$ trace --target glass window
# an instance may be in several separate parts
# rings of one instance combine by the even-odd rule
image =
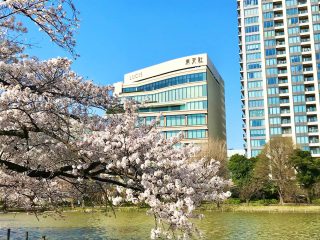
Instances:
[[[250,35],[245,37],[245,41],[247,42],[251,42],[260,41],[260,35],[258,34],[253,34],[255,35]]]
[[[248,84],[248,89],[257,88],[263,87],[262,86],[262,81],[249,81]]]
[[[248,91],[248,97],[251,98],[262,97],[263,95],[263,91],[261,90],[257,90],[253,91]]]
[[[304,79],[303,75],[295,75],[293,76],[292,77],[292,82],[296,83],[299,82],[303,82],[304,80]]]
[[[299,102],[305,102],[305,95],[294,95],[293,97],[293,101],[294,103]]]
[[[296,140],[297,140],[297,144],[305,144],[309,143],[308,138],[309,137],[297,137]]]
[[[256,44],[252,44],[246,45],[246,50],[249,51],[253,51],[260,50],[260,43]]]
[[[270,135],[281,135],[282,133],[281,128],[277,127],[275,128],[270,128]]]
[[[267,78],[267,81],[268,85],[278,84],[278,78],[276,77],[270,77],[272,78]]]
[[[291,35],[299,34],[300,32],[300,28],[298,27],[290,27],[292,28],[288,28],[288,34]]]
[[[250,110],[249,112],[249,116],[252,117],[263,117],[264,115],[264,109],[258,109],[254,110]]]
[[[247,64],[247,68],[248,70],[257,69],[261,68],[261,62],[255,62]]]
[[[250,133],[251,137],[263,137],[267,134],[265,134],[265,129],[253,129],[255,130],[251,130]]]
[[[271,107],[267,110],[269,110],[269,114],[272,115],[276,115],[280,114],[280,108],[278,107]]]
[[[253,127],[261,127],[265,125],[265,120],[263,119],[253,119],[255,120],[250,120],[250,126]]]
[[[288,49],[290,49],[290,53],[299,52],[301,52],[301,46],[292,46]]]
[[[262,53],[259,52],[255,53],[247,54],[247,59],[248,61],[252,60],[261,59],[261,54]]]
[[[272,46],[276,46],[276,40],[275,39],[271,39],[269,40],[265,40],[265,46],[268,47]]]
[[[262,72],[260,71],[257,71],[253,72],[248,72],[247,75],[248,79],[261,78],[262,76]]]
[[[274,118],[270,118],[269,121],[270,125],[277,125],[281,124],[281,118],[279,117],[272,117]]]
[[[296,126],[296,133],[308,133],[308,129],[307,126]]]
[[[264,105],[264,101],[262,100],[249,100],[248,103],[249,107],[263,107]]]
[[[304,85],[293,85],[292,89],[294,93],[297,92],[304,92],[305,90]]]
[[[261,147],[265,145],[266,141],[265,139],[261,139],[257,140],[251,140],[251,146],[254,147]]]
[[[290,8],[292,9],[287,9],[287,15],[294,15],[298,14],[298,8]]]
[[[299,22],[299,18],[298,17],[294,17],[292,18],[288,18],[288,25],[293,25],[298,23]]]
[[[144,85],[137,87],[131,87],[123,88],[122,92],[126,93],[135,92],[142,92],[151,91],[171,86],[193,82],[201,81],[205,81],[207,78],[206,73],[198,73],[194,74],[191,74],[175,77]]]
[[[206,123],[206,114],[195,114],[191,115],[188,115],[188,125],[205,125]]]
[[[264,24],[264,28],[270,28],[274,26],[274,21],[265,21]]]
[[[259,14],[258,9],[259,8],[250,8],[252,9],[247,9],[244,11],[244,15],[247,16],[254,15],[258,15]]]
[[[192,139],[207,138],[207,130],[190,130],[188,131],[187,132],[187,137],[188,139]]]
[[[258,0],[244,0],[244,5],[245,7],[258,5]]]
[[[297,105],[295,106],[294,107],[294,111],[295,113],[306,112],[306,106],[304,105]]]
[[[276,49],[267,49],[266,52],[266,56],[269,56],[276,55]]]
[[[258,23],[259,21],[259,17],[257,16],[253,16],[255,17],[249,17],[245,18],[245,22],[246,26],[248,24]]]
[[[181,126],[185,125],[185,115],[179,115],[177,116],[167,116],[166,119],[166,124],[168,127],[173,126]]]
[[[295,116],[295,122],[298,123],[307,122],[307,116],[303,115],[297,115],[299,116]]]
[[[251,26],[245,27],[245,33],[248,33],[259,32],[259,25],[255,25]]]

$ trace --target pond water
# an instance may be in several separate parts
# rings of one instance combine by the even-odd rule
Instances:
[[[153,219],[145,214],[143,211],[131,211],[127,212],[117,212],[116,219],[113,215],[107,216],[101,213],[66,213],[64,218],[55,219],[51,217],[39,217],[39,222],[35,216],[24,214],[0,214],[0,239],[6,239],[6,234],[7,228],[11,228],[11,239],[25,239],[25,232],[29,231],[29,239],[39,239],[44,235],[50,240],[92,239],[97,240],[101,239],[116,240],[128,240],[149,239],[150,230],[153,226]],[[270,240],[279,239],[283,240],[320,239],[320,214],[290,213],[264,213],[214,212],[205,212],[205,217],[202,221],[197,221],[199,227],[204,233],[206,239],[232,239],[236,240],[243,239],[263,240],[266,239]]]

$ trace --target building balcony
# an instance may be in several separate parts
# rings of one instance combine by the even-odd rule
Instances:
[[[299,1],[298,2],[298,6],[302,6],[307,4],[307,1],[305,0],[301,0]]]
[[[314,81],[314,78],[312,77],[305,77],[304,80],[306,82],[310,82]]]

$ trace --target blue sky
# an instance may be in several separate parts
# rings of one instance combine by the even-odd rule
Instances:
[[[76,0],[75,4],[80,12],[81,26],[76,36],[77,40],[76,52],[81,56],[74,61],[73,67],[75,71],[99,84],[107,85],[122,80],[125,73],[172,59],[199,53],[207,53],[225,81],[227,121],[227,139],[229,148],[242,148],[242,137],[240,99],[240,82],[239,78],[237,21],[236,0],[230,0],[219,1],[213,0],[92,0],[88,1]],[[31,29],[29,39],[38,46],[28,51],[42,59],[61,56],[71,57],[67,52],[53,45],[42,35]]]

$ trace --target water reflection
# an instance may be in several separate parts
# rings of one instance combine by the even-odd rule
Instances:
[[[44,218],[40,217],[40,222],[35,217],[26,214],[8,215],[0,215],[0,239],[5,239],[6,229],[11,227],[11,232],[12,239],[24,239],[25,231],[29,232],[30,239],[38,239],[44,235],[50,240],[55,239],[73,240],[74,239],[110,239],[114,240],[119,239],[123,240],[148,239],[150,230],[153,226],[153,219],[140,211],[135,211],[131,212],[118,212],[116,218],[98,213],[68,213],[64,219],[57,220],[50,217]],[[233,240],[250,239],[268,240],[279,239],[283,240],[308,239],[320,239],[320,214],[288,213],[232,213],[206,212],[203,220],[197,222],[200,229],[205,233],[206,239],[229,239]]]

